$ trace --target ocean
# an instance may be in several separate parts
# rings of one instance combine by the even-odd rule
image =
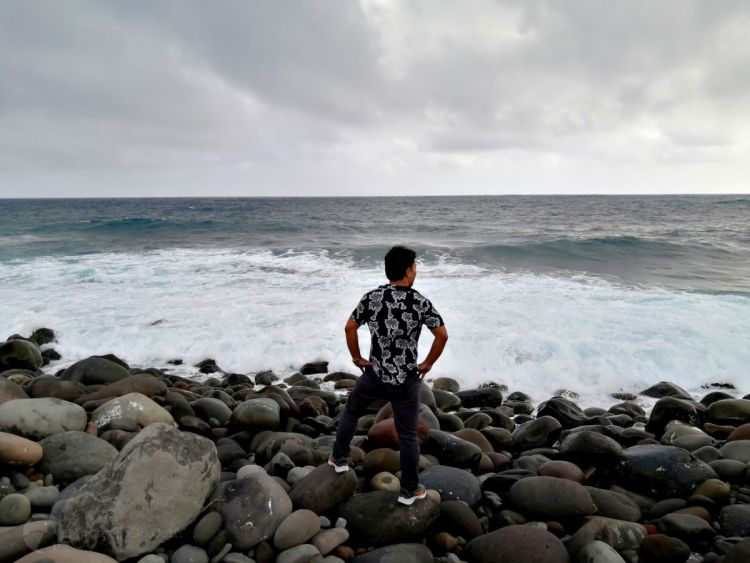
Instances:
[[[343,325],[363,292],[385,282],[381,258],[390,246],[404,243],[418,252],[418,276],[414,287],[431,299],[446,321],[451,339],[430,376],[454,376],[465,388],[492,380],[542,400],[563,388],[578,395],[582,405],[612,402],[610,392],[636,392],[660,380],[671,380],[699,396],[712,383],[730,383],[742,388],[750,372],[750,196],[469,196],[461,197],[307,198],[185,198],[0,200],[0,338],[46,325],[56,331],[62,359],[48,368],[52,370],[93,354],[114,353],[136,366],[159,366],[194,375],[192,364],[212,356],[224,370],[247,373],[270,369],[284,376],[311,360],[329,360],[331,369],[353,370],[343,338]],[[420,345],[424,357],[431,339],[425,330]],[[179,368],[165,364],[176,357],[186,362]],[[369,337],[361,330],[361,345],[366,352]]]

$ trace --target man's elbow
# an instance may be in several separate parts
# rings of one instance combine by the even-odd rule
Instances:
[[[441,341],[444,343],[448,341],[448,334],[447,329],[443,326],[440,327],[434,331],[434,338],[439,341]]]

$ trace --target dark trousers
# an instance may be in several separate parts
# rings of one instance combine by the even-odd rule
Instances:
[[[371,367],[367,367],[350,394],[345,408],[341,415],[333,451],[334,459],[343,459],[349,456],[351,441],[355,431],[358,419],[364,414],[365,410],[374,400],[384,398],[391,402],[399,444],[402,492],[412,493],[418,487],[419,446],[417,438],[417,430],[420,402],[421,381],[416,375],[409,375],[402,385],[393,385],[385,383],[373,372]]]

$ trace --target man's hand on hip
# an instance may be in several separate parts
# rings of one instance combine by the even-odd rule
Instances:
[[[419,376],[420,379],[423,379],[424,377],[432,368],[433,367],[431,363],[423,362],[419,364],[418,365],[418,371],[420,375]]]
[[[364,371],[364,368],[372,365],[372,362],[368,361],[363,358],[359,357],[360,358],[352,358],[352,360],[355,366],[357,366],[360,370]]]

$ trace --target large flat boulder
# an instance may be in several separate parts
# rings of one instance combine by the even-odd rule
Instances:
[[[59,515],[58,541],[80,549],[103,552],[119,560],[132,558],[153,551],[157,546],[186,528],[199,514],[207,497],[218,482],[221,469],[214,444],[210,441],[191,433],[184,433],[167,424],[156,423],[146,427],[122,449],[118,458],[91,477],[62,505]]]

